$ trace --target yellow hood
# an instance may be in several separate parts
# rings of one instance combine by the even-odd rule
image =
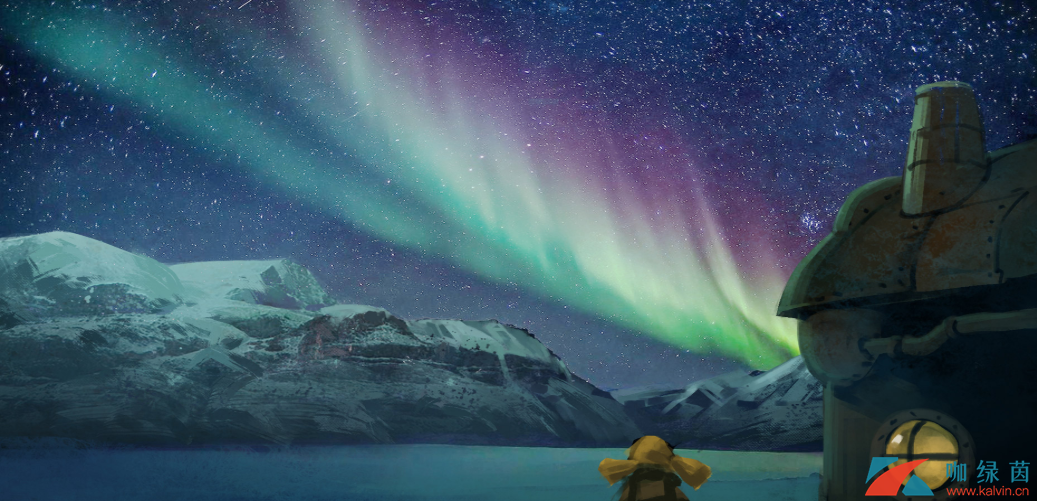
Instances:
[[[653,436],[644,436],[627,449],[628,460],[604,459],[599,466],[599,471],[608,482],[610,486],[634,472],[640,466],[651,466],[674,472],[687,484],[696,490],[711,476],[711,469],[706,465],[696,460],[675,455],[667,443],[659,437]]]

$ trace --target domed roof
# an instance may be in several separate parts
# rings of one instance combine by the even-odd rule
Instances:
[[[994,286],[1009,280],[1037,274],[1037,192],[1037,164],[1037,140],[1032,140],[985,154],[990,173],[979,187],[963,202],[945,210],[914,216],[903,213],[902,178],[893,177],[877,180],[859,188],[850,195],[837,216],[832,233],[820,242],[794,271],[779,302],[778,316],[804,318],[819,310],[838,307],[879,305],[923,299],[952,293],[957,289],[978,286]]]

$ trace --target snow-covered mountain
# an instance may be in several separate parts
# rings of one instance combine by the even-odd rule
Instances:
[[[797,358],[767,372],[727,374],[673,390],[641,389],[604,392],[570,372],[563,361],[526,330],[494,321],[404,320],[379,307],[335,303],[310,272],[292,260],[204,262],[166,265],[80,235],[56,232],[0,240],[0,439],[54,437],[120,443],[166,445],[238,443],[276,445],[307,443],[429,443],[625,447],[644,434],[658,435],[681,447],[769,450],[819,449],[821,433],[821,387]]]
[[[756,450],[820,451],[823,426],[823,388],[820,382],[809,373],[801,357],[797,356],[769,371],[733,372],[690,384],[681,389],[666,390],[654,389],[630,389],[611,392],[612,396],[624,405],[630,415],[645,433],[667,437],[670,442],[686,448]]]
[[[208,301],[213,297],[236,300],[254,304],[259,304],[287,309],[303,309],[312,311],[335,303],[306,268],[288,259],[274,260],[197,262],[169,265],[185,287],[188,297],[196,301]]]
[[[57,232],[0,240],[0,437],[59,437],[140,444],[260,443],[264,444],[417,442],[516,445],[627,445],[641,434],[616,400],[570,372],[563,362],[527,331],[495,321],[426,320],[406,321],[376,307],[335,304],[308,270],[289,260],[191,263],[168,266],[79,235]]]
[[[96,240],[72,233],[53,232],[45,234],[0,239],[0,313],[0,326],[45,318],[121,313],[161,313],[184,303],[185,288],[170,268],[150,258],[133,254]]]

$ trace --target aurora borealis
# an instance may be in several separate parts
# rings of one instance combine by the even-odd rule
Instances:
[[[845,195],[868,180],[900,174],[908,137],[913,88],[932,81],[957,78],[974,84],[984,112],[988,149],[1014,143],[1037,134],[1034,11],[1008,3],[979,7],[954,1],[902,7],[877,2],[842,10],[767,2],[653,3],[255,1],[171,2],[145,7],[106,2],[10,3],[0,24],[4,193],[0,236],[60,229],[80,233],[168,262],[292,256],[310,268],[341,300],[384,307],[404,317],[496,318],[529,329],[581,375],[602,386],[651,383],[679,384],[734,368],[769,368],[797,353],[794,325],[773,315],[781,289],[796,263],[825,235]]]

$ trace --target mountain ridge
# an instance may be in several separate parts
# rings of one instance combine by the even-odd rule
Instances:
[[[0,240],[0,411],[0,441],[25,438],[86,440],[118,444],[170,446],[244,444],[281,447],[300,444],[433,443],[578,447],[624,447],[643,434],[665,435],[671,442],[720,448],[796,446],[795,432],[769,444],[759,433],[779,429],[759,421],[784,422],[783,429],[795,431],[796,422],[753,414],[752,409],[773,409],[759,388],[741,393],[764,404],[742,410],[756,422],[749,434],[709,425],[703,414],[730,423],[733,412],[721,402],[707,414],[689,412],[704,394],[688,388],[710,386],[709,380],[660,393],[603,391],[572,372],[562,360],[527,329],[492,320],[428,319],[406,320],[378,307],[336,303],[307,269],[290,259],[164,264],[73,233],[53,232]],[[805,370],[785,371],[804,380]],[[723,440],[701,436],[704,428]]]

